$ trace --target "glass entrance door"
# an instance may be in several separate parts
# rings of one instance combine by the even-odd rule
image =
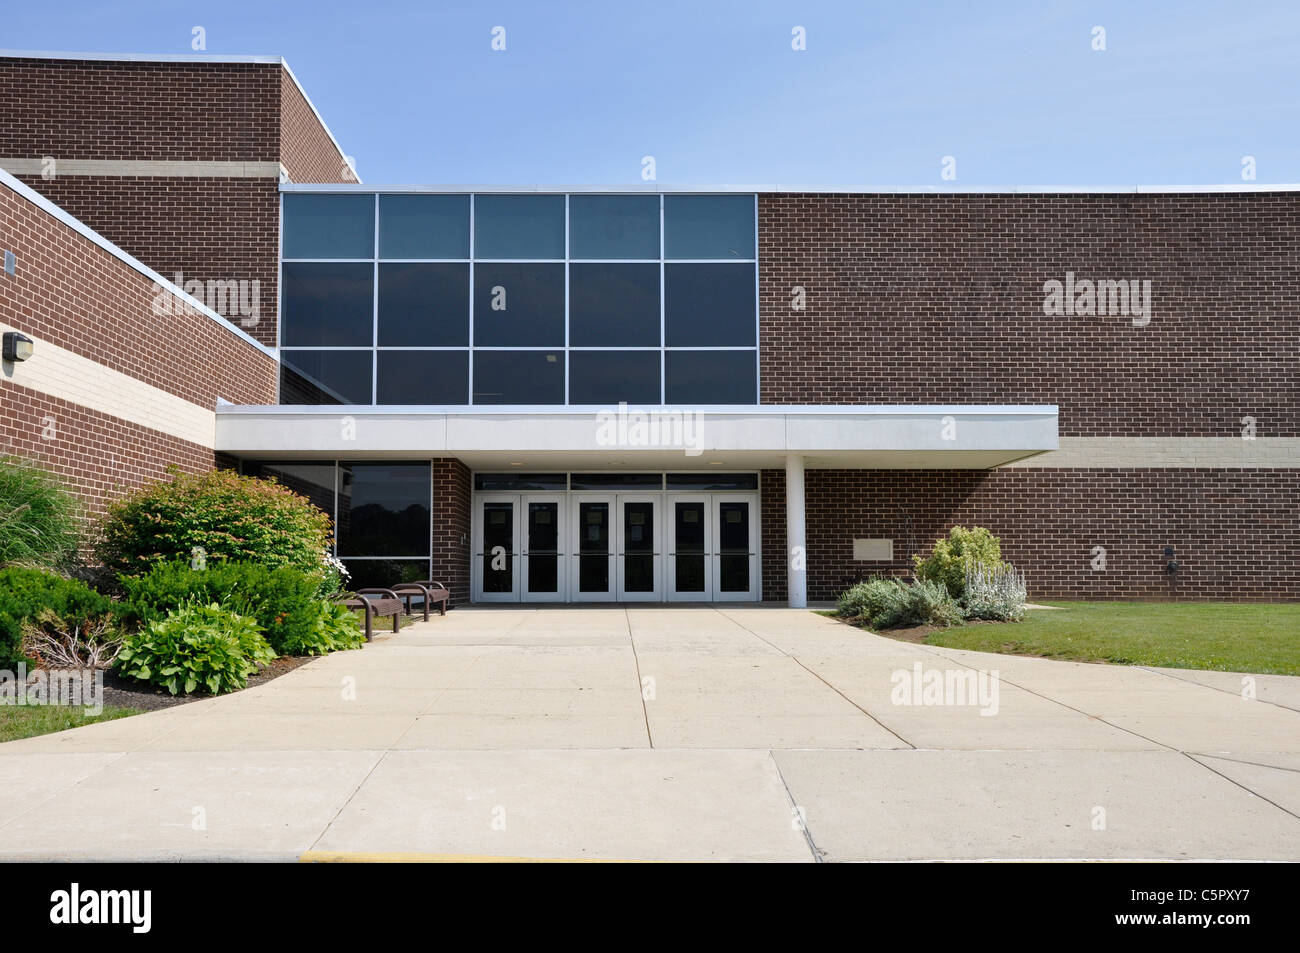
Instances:
[[[619,601],[662,601],[661,576],[662,537],[659,514],[662,498],[659,494],[642,496],[621,494],[616,497],[617,527],[617,575],[618,595]]]
[[[718,601],[753,601],[756,597],[756,570],[757,566],[756,525],[752,496],[714,494],[712,504],[715,548],[713,564],[713,600]]]
[[[667,599],[671,601],[710,601],[712,597],[711,544],[712,540],[710,502],[707,495],[692,496],[668,495],[667,500],[668,541],[667,546]]]
[[[566,563],[563,548],[563,498],[559,495],[540,495],[526,494],[521,497],[522,541],[521,582],[524,601],[561,601],[567,598]]]
[[[575,601],[613,601],[616,596],[615,554],[613,525],[614,497],[609,495],[574,494],[571,500],[574,535],[572,552],[576,565],[571,598]]]
[[[504,602],[519,601],[520,591],[517,562],[518,517],[520,501],[517,495],[485,495],[478,496],[473,549],[473,580],[476,598],[486,602]]]

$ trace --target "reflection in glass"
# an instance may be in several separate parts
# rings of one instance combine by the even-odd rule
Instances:
[[[372,350],[309,351],[281,350],[280,405],[370,404],[372,399]]]
[[[475,351],[474,356],[474,385],[473,404],[563,405],[564,401],[564,351]]]
[[[755,259],[755,199],[753,195],[666,195],[664,199],[665,254],[668,259]]]
[[[468,401],[468,351],[381,351],[377,354],[378,370],[378,392],[377,403],[383,405],[466,405]]]
[[[658,195],[610,195],[591,194],[569,196],[569,256],[575,259],[658,259],[660,255],[660,220],[659,199]]]
[[[409,556],[429,554],[431,541],[430,516],[431,475],[429,464],[348,464],[339,466],[338,524],[336,529],[340,555],[392,555]]]

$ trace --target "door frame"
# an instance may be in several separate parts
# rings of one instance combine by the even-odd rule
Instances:
[[[472,598],[478,602],[504,603],[520,601],[521,587],[521,567],[519,561],[521,493],[488,491],[474,494],[472,510],[471,566]],[[512,591],[484,593],[483,584],[484,568],[483,564],[484,546],[484,503],[512,503],[511,538],[512,551],[507,556],[511,560],[512,580]]]
[[[665,494],[661,491],[615,493],[616,532],[613,540],[616,557],[617,587],[617,598],[619,602],[662,602],[664,598],[664,572],[665,552],[663,542],[663,511],[665,507]],[[652,505],[652,533],[653,573],[654,589],[649,592],[627,592],[625,575],[624,503],[648,503]]]
[[[570,561],[567,550],[568,535],[567,530],[566,498],[568,494],[557,491],[532,491],[519,493],[520,501],[517,519],[518,527],[516,544],[520,551],[518,588],[520,602],[568,602],[568,566]],[[557,584],[555,592],[534,592],[528,588],[529,564],[531,556],[529,535],[529,506],[533,503],[556,503]]]
[[[617,505],[616,494],[611,492],[585,491],[578,492],[570,491],[569,522],[571,530],[569,557],[571,564],[569,602],[617,602],[618,579],[617,574]],[[608,589],[604,592],[579,592],[582,527],[580,523],[582,503],[607,503],[607,539]]]
[[[710,492],[710,524],[713,531],[712,547],[713,551],[710,556],[711,586],[711,602],[733,602],[758,601],[758,581],[756,577],[758,566],[758,526],[757,495],[752,492],[733,492]],[[721,555],[720,549],[721,505],[730,502],[742,502],[748,504],[748,568],[749,588],[742,592],[724,592],[721,587]]]
[[[710,501],[711,493],[702,491],[665,492],[664,521],[665,527],[664,562],[664,602],[713,602],[714,574],[712,569],[713,527],[712,505]],[[677,502],[701,503],[704,526],[703,554],[704,558],[704,590],[700,592],[678,592],[675,587],[676,575],[676,533],[675,506]]]

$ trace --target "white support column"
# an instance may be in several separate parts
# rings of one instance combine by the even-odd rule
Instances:
[[[807,608],[806,581],[805,487],[804,474],[804,458],[799,455],[786,455],[786,516],[788,605],[792,608]]]

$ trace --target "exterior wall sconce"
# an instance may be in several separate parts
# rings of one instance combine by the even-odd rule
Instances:
[[[1172,574],[1177,573],[1181,566],[1181,564],[1173,558],[1174,554],[1174,547],[1164,547],[1164,555],[1167,559],[1165,568],[1167,573]]]
[[[3,361],[20,362],[25,361],[31,357],[34,351],[34,345],[31,339],[16,331],[9,331],[3,333]]]

